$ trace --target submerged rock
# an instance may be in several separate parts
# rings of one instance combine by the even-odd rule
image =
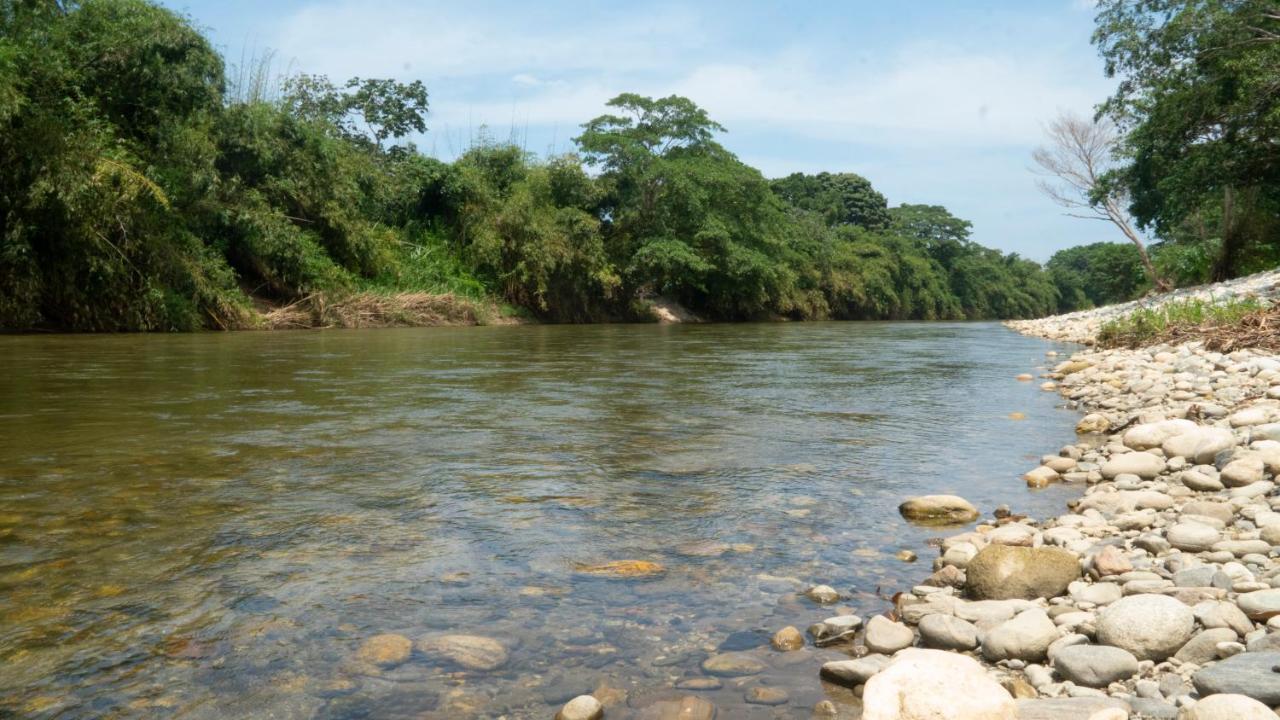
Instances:
[[[621,579],[646,578],[656,577],[665,573],[665,567],[657,562],[641,560],[620,560],[595,564],[579,563],[575,565],[575,572],[580,574],[598,577]]]
[[[417,641],[417,648],[425,654],[449,660],[467,669],[486,671],[497,669],[506,664],[509,656],[505,647],[500,641],[485,637],[466,635],[425,636]]]
[[[412,649],[412,642],[406,637],[396,634],[381,634],[369,638],[361,644],[355,655],[357,660],[384,668],[390,668],[402,663],[409,659]]]
[[[978,510],[966,500],[954,495],[928,495],[910,498],[899,506],[899,512],[904,518],[922,523],[955,524],[971,522],[980,516]]]
[[[580,695],[567,702],[559,713],[555,716],[555,720],[601,720],[604,716],[604,707],[596,698],[590,695]]]

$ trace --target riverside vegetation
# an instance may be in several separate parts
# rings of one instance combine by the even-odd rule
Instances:
[[[934,205],[889,205],[867,180],[848,172],[767,179],[726,150],[716,139],[724,129],[688,98],[620,95],[581,129],[575,154],[541,158],[483,133],[452,163],[426,157],[405,139],[427,130],[428,91],[421,83],[357,77],[343,83],[305,74],[276,79],[265,61],[232,72],[189,20],[144,0],[0,2],[0,328],[92,331],[490,322],[512,315],[562,322],[652,319],[651,297],[667,297],[706,319],[904,319],[1025,318],[1129,299],[1150,288],[1134,246],[1103,243],[1062,251],[1045,266],[974,244],[969,223]],[[1274,26],[1247,3],[1215,3],[1193,22],[1154,27],[1128,3],[1102,3],[1097,39],[1111,71],[1127,81],[1105,109],[1127,133],[1122,151],[1133,165],[1106,180],[1132,195],[1137,221],[1162,233],[1152,252],[1158,271],[1181,283],[1244,273],[1277,259],[1274,186],[1277,150],[1265,141],[1274,118],[1265,79],[1277,42],[1231,42]],[[1155,72],[1151,65],[1201,45],[1221,46],[1197,75]],[[1204,143],[1173,143],[1220,119],[1231,126]],[[1168,113],[1166,103],[1191,103],[1197,113]],[[1148,41],[1168,53],[1139,53]]]

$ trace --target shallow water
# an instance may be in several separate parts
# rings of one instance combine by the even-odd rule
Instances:
[[[0,717],[344,718],[549,717],[568,697],[606,685],[629,693],[609,718],[631,717],[683,678],[704,676],[698,664],[715,648],[744,649],[767,663],[765,672],[700,692],[730,718],[806,718],[816,700],[854,701],[817,681],[817,664],[839,651],[772,652],[766,638],[788,623],[803,628],[831,613],[796,595],[811,583],[827,583],[851,596],[844,605],[869,614],[886,609],[885,597],[923,578],[935,553],[925,542],[943,531],[904,524],[894,508],[908,494],[957,491],[988,511],[1000,501],[1036,517],[1058,510],[1079,490],[1061,486],[1029,492],[1018,477],[1038,455],[1069,441],[1075,416],[1052,394],[1012,378],[1043,364],[1045,350],[1066,348],[1015,334],[996,324],[809,323],[688,326],[556,326],[143,336],[0,336]],[[421,636],[460,632],[502,639],[510,651],[507,664],[492,672],[465,671],[419,652],[398,668],[376,671],[351,661],[361,640],[384,631]],[[630,559],[660,562],[667,571],[658,579],[612,580],[578,574],[578,564]],[[790,691],[783,707],[744,705],[744,690],[764,683]],[[921,554],[914,565],[893,559],[901,547]]]

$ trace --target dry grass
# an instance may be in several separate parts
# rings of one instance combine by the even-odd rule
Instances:
[[[262,313],[261,329],[303,329],[333,327],[344,328],[374,328],[493,324],[508,322],[495,307],[451,294],[407,293],[394,294],[360,293],[334,298],[317,292],[284,306],[271,308]]]
[[[1272,351],[1280,351],[1280,305],[1265,307],[1254,301],[1247,300],[1217,305],[1189,303],[1176,308],[1140,311],[1119,321],[1105,325],[1099,335],[1099,345],[1106,347],[1141,347],[1159,344],[1175,345],[1195,341],[1203,342],[1206,348],[1223,353],[1246,348],[1257,348]]]

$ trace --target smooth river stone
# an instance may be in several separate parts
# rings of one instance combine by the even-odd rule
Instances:
[[[864,636],[864,643],[872,652],[890,655],[913,644],[915,639],[914,630],[901,623],[895,622],[882,615],[876,615],[868,621]]]
[[[866,683],[869,679],[882,670],[890,661],[889,657],[877,654],[872,654],[857,659],[827,662],[820,668],[820,676],[828,681],[848,687],[855,687]]]
[[[1192,679],[1195,688],[1203,696],[1222,693],[1246,695],[1269,706],[1280,705],[1280,672],[1275,671],[1280,664],[1280,652],[1246,652],[1223,660],[1196,672]]]
[[[1170,438],[1161,445],[1167,457],[1184,457],[1197,464],[1211,464],[1218,453],[1235,446],[1235,439],[1231,431],[1221,428],[1201,426],[1191,431]]]
[[[1153,479],[1165,469],[1165,460],[1147,452],[1131,452],[1112,456],[1101,468],[1101,472],[1104,478],[1113,479],[1118,475],[1125,474],[1132,474],[1144,479]]]
[[[1251,620],[1260,621],[1265,621],[1272,617],[1280,614],[1280,589],[1269,589],[1240,594],[1235,601],[1239,607]]]
[[[508,658],[507,650],[499,641],[485,637],[465,635],[426,636],[417,641],[417,648],[425,654],[443,657],[467,669],[487,671],[497,669],[506,663]]]
[[[899,512],[903,517],[917,522],[945,524],[950,523],[966,523],[979,518],[979,512],[973,505],[963,498],[953,495],[928,495],[910,498],[899,506]]]
[[[731,652],[714,655],[703,661],[702,669],[710,674],[725,677],[734,677],[754,675],[763,671],[767,666],[757,658],[750,654],[739,652]]]
[[[920,620],[918,627],[923,645],[936,649],[968,651],[977,647],[979,643],[977,628],[971,623],[951,615],[936,613],[924,617]]]
[[[1106,607],[1099,613],[1097,625],[1097,639],[1100,644],[1111,645],[1128,651],[1140,660],[1161,661],[1177,652],[1191,637],[1196,623],[1192,610],[1180,601],[1163,595],[1142,594],[1128,596]]]
[[[946,651],[912,648],[901,651],[887,667],[868,681],[863,694],[863,720],[926,720],[938,718],[953,720],[1018,720],[1016,705],[1007,691],[989,675],[978,662],[967,656]]]
[[[1177,716],[1178,720],[1276,720],[1276,714],[1265,705],[1244,695],[1226,694],[1215,694],[1203,699]]]
[[[1138,660],[1128,651],[1115,647],[1092,645],[1075,645],[1058,650],[1053,658],[1054,667],[1063,678],[1083,686],[1099,688],[1105,687],[1111,683],[1125,680],[1138,673]]]
[[[1180,522],[1169,529],[1166,534],[1166,538],[1173,547],[1188,552],[1204,552],[1210,550],[1214,544],[1220,540],[1220,534],[1218,530],[1207,525],[1191,522]]]
[[[966,566],[966,590],[974,599],[987,600],[1049,598],[1064,594],[1071,582],[1081,578],[1081,568],[1076,556],[1064,550],[1046,547],[1034,548],[992,544],[984,548]]]

